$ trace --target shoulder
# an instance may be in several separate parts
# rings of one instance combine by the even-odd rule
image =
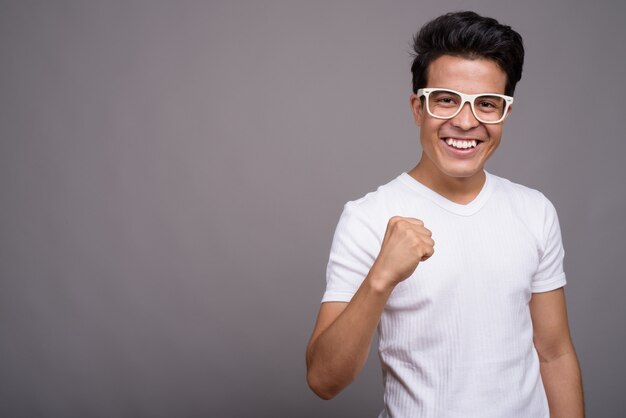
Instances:
[[[372,216],[385,214],[391,206],[393,206],[395,201],[401,198],[405,192],[399,180],[401,176],[399,176],[380,186],[376,189],[357,199],[349,201],[344,205],[344,211],[356,214],[360,214],[366,216]]]
[[[343,208],[338,227],[339,230],[353,234],[357,231],[372,234],[380,239],[384,234],[389,218],[397,213],[398,202],[402,201],[403,196],[406,192],[399,181],[399,176],[380,186],[376,189],[359,198],[346,202]]]
[[[525,213],[539,215],[544,215],[548,212],[554,212],[554,206],[550,200],[540,191],[518,183],[513,182],[505,178],[490,174],[491,178],[494,183],[494,188],[500,197],[509,201],[512,206]]]
[[[543,193],[538,190],[516,183],[504,178],[491,175],[495,184],[498,206],[502,211],[505,208],[520,222],[528,228],[538,240],[541,248],[545,247],[545,243],[553,237],[560,234],[560,230],[557,212],[554,205]]]

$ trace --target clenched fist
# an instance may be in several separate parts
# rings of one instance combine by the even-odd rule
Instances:
[[[387,284],[394,286],[406,279],[414,272],[420,262],[426,260],[434,254],[434,244],[431,231],[426,228],[420,219],[395,216],[389,220],[379,255],[372,267],[381,278],[385,280]]]

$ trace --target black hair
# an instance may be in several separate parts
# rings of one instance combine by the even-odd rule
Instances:
[[[493,18],[484,17],[470,11],[460,11],[446,14],[438,17],[424,25],[414,37],[413,42],[414,60],[411,67],[413,93],[426,86],[428,76],[427,71],[431,62],[443,55],[459,56],[471,59],[483,58],[493,60],[507,75],[505,94],[512,96],[517,82],[521,79],[524,56],[523,38],[509,26],[503,25]]]

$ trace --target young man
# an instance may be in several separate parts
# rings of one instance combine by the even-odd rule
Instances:
[[[411,108],[420,131],[422,156],[416,167],[362,198],[346,204],[335,233],[327,271],[327,287],[307,352],[307,381],[314,392],[326,400],[334,397],[354,379],[364,365],[376,327],[385,388],[383,417],[575,418],[584,416],[580,370],[568,328],[564,292],[563,251],[558,220],[553,206],[541,193],[488,173],[482,168],[499,144],[504,121],[510,114],[515,86],[521,77],[524,51],[521,37],[509,27],[470,11],[443,15],[424,26],[415,36]]]

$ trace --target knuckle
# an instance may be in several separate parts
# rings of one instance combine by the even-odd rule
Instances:
[[[405,235],[409,238],[411,243],[415,245],[419,244],[421,241],[421,239],[418,233],[412,229],[408,228],[403,231]]]
[[[398,220],[395,225],[398,230],[405,236],[411,236],[412,232],[411,227],[409,222],[405,220]]]
[[[424,247],[423,242],[421,238],[415,234],[411,234],[411,246],[415,248],[416,249],[420,250]]]

